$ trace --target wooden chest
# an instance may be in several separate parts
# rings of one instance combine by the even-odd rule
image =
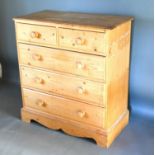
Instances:
[[[127,124],[129,119],[128,102],[128,90],[129,68],[130,44],[131,24],[132,18],[123,16],[114,16],[95,14],[69,13],[65,12],[45,11],[15,18],[16,33],[21,84],[23,103],[23,107],[21,113],[23,121],[29,122],[32,120],[36,121],[51,129],[60,129],[69,134],[75,136],[91,138],[95,139],[98,145],[105,147],[109,147],[112,142]]]

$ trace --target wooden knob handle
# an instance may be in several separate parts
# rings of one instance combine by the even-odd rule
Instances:
[[[35,80],[36,83],[40,84],[44,84],[44,80],[42,78],[36,77]]]
[[[84,118],[86,116],[86,112],[80,111],[78,111],[78,115],[80,118]]]
[[[40,38],[41,34],[38,32],[33,32],[35,31],[31,32],[31,37],[34,38]]]
[[[84,45],[85,43],[85,39],[83,39],[80,37],[79,37],[75,39],[75,43],[78,45]]]
[[[45,107],[47,106],[46,102],[42,100],[38,100],[36,103],[38,106]]]
[[[79,69],[83,69],[84,68],[84,64],[83,64],[80,62],[75,63],[77,64],[77,68]]]
[[[78,92],[79,94],[83,94],[85,90],[83,89],[85,88],[79,87],[78,88]]]
[[[38,60],[41,61],[42,60],[42,56],[38,54],[33,54],[32,57],[34,60]]]

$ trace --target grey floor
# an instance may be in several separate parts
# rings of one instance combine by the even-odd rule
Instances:
[[[20,111],[21,103],[20,90],[18,85],[10,84],[6,83],[2,83],[0,86],[0,155],[65,155],[125,155],[153,155],[153,121],[146,118],[135,115],[132,115],[129,125],[125,129],[108,150],[98,147],[93,140],[91,140],[69,136],[60,131],[56,131],[50,130],[34,122],[30,124],[25,123],[20,120]]]

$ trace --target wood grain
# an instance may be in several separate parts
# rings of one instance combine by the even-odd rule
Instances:
[[[78,50],[78,51],[86,53],[90,53],[98,55],[104,55],[105,50],[104,37],[104,33],[102,32],[103,33],[88,31],[82,31],[74,29],[69,29],[59,28],[59,46],[62,48],[74,50]]]
[[[97,29],[97,28],[108,29],[113,29],[118,26],[128,21],[133,20],[133,17],[110,15],[98,14],[84,13],[66,12],[54,11],[50,11],[46,10],[48,11],[42,11],[40,12],[27,15],[14,18],[17,22],[18,20],[23,21],[28,20],[28,22],[33,21],[33,22],[38,21],[45,23],[47,22],[50,23],[55,23],[63,25],[65,24],[68,25],[79,25],[85,27],[93,27]]]
[[[51,129],[58,130],[62,130],[66,133],[70,135],[75,136],[89,138],[93,138],[99,146],[107,148],[111,145],[114,140],[118,135],[126,126],[128,123],[129,118],[129,114],[128,111],[124,114],[120,118],[114,126],[108,131],[104,130],[100,128],[96,127],[86,124],[75,121],[70,120],[65,118],[54,115],[49,114],[34,110],[27,108],[22,108],[21,114],[22,116],[22,120],[28,123],[30,123],[32,120],[38,122],[43,125]]]
[[[105,58],[103,57],[78,53],[68,51],[64,50],[47,48],[36,46],[22,44],[18,44],[19,56],[19,63],[25,65],[37,67],[44,69],[58,71],[68,73],[85,77],[94,80],[101,81],[105,81]]]
[[[60,95],[62,95],[71,99],[79,100],[84,101],[90,104],[93,104],[99,106],[104,106],[104,94],[103,92],[104,88],[104,84],[102,83],[92,81],[79,78],[75,76],[70,76],[54,72],[48,72],[40,70],[35,69],[33,68],[29,68],[21,66],[20,68],[21,72],[22,83],[23,87],[27,87],[28,88],[41,90],[43,91],[51,94],[52,93]]]
[[[102,147],[109,147],[127,124],[129,119],[128,102],[128,90],[130,62],[130,51],[131,25],[132,17],[106,15],[62,12],[50,11],[41,12],[15,18],[16,33],[17,39],[18,55],[23,103],[22,114],[22,120],[26,122],[31,122],[32,119],[51,129],[62,130],[70,135],[82,137],[92,138]]]
[[[41,26],[35,25],[30,25],[21,23],[17,23],[19,24],[16,24],[17,40],[22,41],[29,43],[30,43],[48,46],[56,46],[57,42],[57,37],[56,28],[54,27]]]
[[[25,104],[26,107],[28,107],[52,114],[58,115],[68,119],[75,120],[81,122],[82,122],[96,126],[103,128],[104,128],[105,116],[104,118],[105,113],[104,112],[104,108],[99,107],[90,105],[75,101],[56,96],[50,95],[43,93],[38,92],[27,89],[23,89],[23,100]]]
[[[106,88],[107,92],[107,128],[109,128],[118,118],[128,107],[128,89],[129,73],[129,69],[130,49],[130,38],[131,22],[129,22],[122,25],[113,31],[111,35],[111,42],[112,44],[111,49],[111,53],[108,58],[106,62],[106,66],[107,86]]]

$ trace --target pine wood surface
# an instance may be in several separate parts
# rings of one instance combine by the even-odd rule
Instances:
[[[112,29],[128,21],[133,20],[133,17],[128,16],[120,16],[97,14],[84,13],[68,12],[52,11],[48,11],[42,11],[37,13],[33,13],[28,15],[17,17],[16,16],[15,20],[19,20],[21,21],[28,20],[45,22],[49,22],[54,23],[61,24],[76,25],[87,26],[91,27],[107,29]]]
[[[19,64],[23,103],[23,107],[21,113],[23,121],[30,122],[34,120],[49,128],[58,130],[58,128],[69,134],[75,136],[91,138],[95,139],[98,145],[105,147],[109,147],[114,140],[128,123],[129,118],[128,105],[128,91],[130,51],[131,25],[132,17],[77,13],[45,11],[28,15],[14,18],[15,22]]]
[[[44,69],[51,70],[58,71],[75,75],[83,76],[83,77],[102,82],[105,81],[105,58],[103,57],[93,55],[89,55],[85,54],[72,52],[59,49],[54,49],[36,46],[23,44],[18,44],[19,56],[19,63],[23,65],[32,66]]]
[[[21,72],[22,83],[23,87],[26,87],[42,90],[48,93],[53,93],[61,95],[66,96],[84,101],[90,102],[90,103],[103,106],[104,86],[104,84],[102,83],[92,81],[79,78],[78,78],[75,76],[70,76],[54,72],[48,72],[32,68],[25,67],[21,66],[20,68]]]

